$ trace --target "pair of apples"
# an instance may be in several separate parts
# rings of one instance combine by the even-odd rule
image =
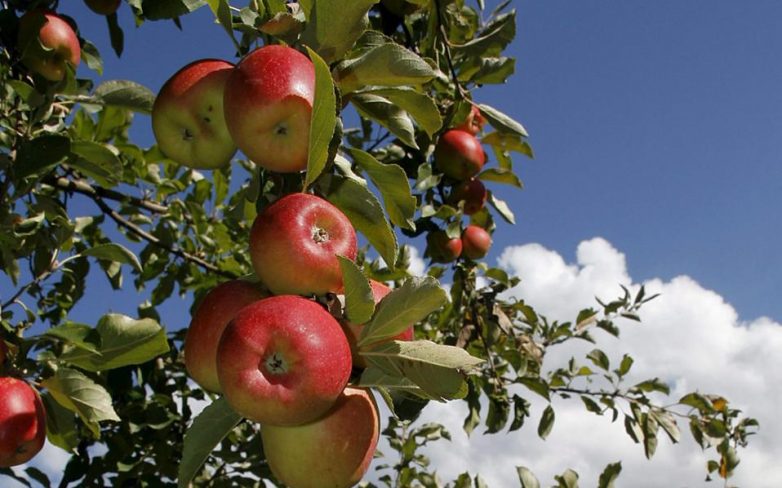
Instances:
[[[337,320],[319,303],[303,296],[342,292],[343,284],[338,255],[354,260],[357,252],[356,233],[346,216],[330,203],[314,195],[296,193],[285,196],[264,209],[255,220],[250,234],[250,253],[255,271],[264,288],[248,281],[234,280],[219,285],[207,293],[195,312],[185,339],[185,364],[190,376],[206,390],[222,393],[230,405],[242,416],[262,424],[261,433],[266,457],[274,474],[290,488],[319,486],[348,487],[360,481],[369,466],[379,438],[379,416],[375,402],[369,390],[347,386],[353,367],[366,367],[356,345],[363,326]],[[371,285],[376,303],[392,290],[381,283],[372,281]],[[412,340],[411,328],[396,339]]]
[[[471,224],[466,227],[460,237],[452,238],[443,230],[438,230],[430,233],[427,237],[427,245],[429,250],[429,254],[433,261],[439,263],[448,263],[454,261],[462,255],[473,260],[477,260],[485,257],[492,243],[491,235],[484,229],[476,225]]]

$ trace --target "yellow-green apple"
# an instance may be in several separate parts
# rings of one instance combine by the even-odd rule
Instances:
[[[482,182],[476,178],[471,179],[461,182],[454,187],[450,195],[448,200],[452,205],[457,206],[459,202],[464,202],[463,206],[463,210],[466,215],[471,215],[477,212],[483,208],[487,199],[487,192],[486,188]]]
[[[453,179],[462,180],[468,179],[478,173],[485,163],[485,153],[478,139],[472,134],[463,130],[451,129],[442,134],[436,145],[434,153],[434,163],[440,171]]]
[[[192,168],[213,169],[228,165],[236,151],[236,147],[227,129],[223,109],[223,98],[226,81],[234,66],[227,61],[216,59],[203,59],[192,62],[175,73],[162,87],[154,103],[152,113],[152,126],[155,137],[162,152],[169,158],[178,163]]]
[[[356,233],[347,217],[336,207],[327,201],[314,195],[301,193],[287,195],[268,206],[256,217],[250,233],[250,254],[256,274],[273,294],[296,294],[300,295],[338,293],[343,287],[342,274],[337,255],[353,260],[357,253],[357,242]]]
[[[46,413],[42,402],[37,392],[29,385],[25,381],[11,377],[0,377],[0,467],[9,467],[25,463],[31,459],[42,449],[46,435]]]
[[[482,258],[487,254],[492,242],[491,236],[486,230],[476,225],[468,225],[462,234],[463,254],[467,257],[474,260]]]
[[[18,45],[21,52],[22,62],[32,71],[51,81],[59,81],[64,79],[68,64],[75,70],[80,63],[81,51],[80,44],[76,34],[68,22],[53,12],[37,9],[25,13],[20,20],[18,38]]]
[[[115,12],[116,12],[120,5],[121,0],[85,0],[85,4],[94,12],[101,15],[110,15]]]
[[[229,404],[240,414],[254,421],[272,425],[298,425],[315,420],[330,409],[346,385],[351,372],[350,346],[337,320],[316,302],[298,296],[282,295],[263,299],[241,309],[224,331],[219,343],[217,355],[217,371],[222,391]]]
[[[221,391],[216,368],[217,346],[224,329],[237,313],[246,306],[269,295],[256,285],[242,280],[231,280],[217,286],[206,294],[193,315],[192,320],[186,334],[184,346],[185,366],[190,376],[205,390],[218,393]]]
[[[486,120],[481,113],[479,108],[472,104],[470,112],[463,123],[454,128],[462,130],[474,135],[478,134],[482,130]]]
[[[279,45],[267,45],[253,51],[241,60],[227,81],[224,104],[225,118],[231,135],[236,144],[246,156],[262,167],[277,172],[296,172],[306,169],[308,154],[308,144],[315,83],[314,67],[310,59],[295,49]]]
[[[359,368],[365,368],[367,364],[365,359],[360,354],[357,345],[364,327],[362,324],[354,324],[344,320],[341,324],[350,345],[352,358],[354,367]],[[375,280],[369,280],[374,301],[376,305],[387,295],[393,290],[382,283]],[[411,341],[414,337],[414,329],[412,325],[401,333],[387,340]]]
[[[427,234],[427,255],[431,258],[433,262],[440,263],[448,263],[457,259],[462,253],[462,242],[460,238],[450,238],[444,230],[438,230]]]
[[[367,471],[376,450],[380,430],[378,408],[369,390],[357,388],[346,388],[333,407],[326,415],[313,422],[294,427],[262,426],[261,435],[266,458],[274,475],[289,488],[348,488],[359,482]]]

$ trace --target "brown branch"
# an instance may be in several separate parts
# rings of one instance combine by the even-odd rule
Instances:
[[[435,0],[435,7],[437,11],[438,32],[442,38],[446,58],[450,72],[452,78],[459,96],[464,99],[469,99],[469,94],[460,83],[455,68],[450,47],[450,42],[448,38],[442,13],[441,1]]]
[[[147,199],[143,199],[98,186],[94,186],[82,179],[70,179],[63,177],[53,177],[47,179],[46,183],[62,190],[70,191],[82,194],[94,199],[97,197],[108,199],[132,205],[139,208],[147,210],[154,213],[163,215],[168,213],[168,207]]]

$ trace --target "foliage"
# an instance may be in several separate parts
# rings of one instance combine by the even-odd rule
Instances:
[[[442,426],[415,422],[428,401],[461,398],[470,409],[463,427],[468,433],[483,425],[488,434],[521,429],[532,414],[528,397],[535,394],[550,402],[537,421],[537,434],[545,439],[556,422],[553,398],[581,401],[587,411],[622,421],[626,432],[651,458],[662,435],[678,443],[682,421],[702,448],[715,448],[708,472],[726,480],[738,464],[737,452],[757,425],[720,396],[692,392],[673,404],[664,402],[670,387],[659,378],[626,385],[632,357],[610,358],[598,347],[598,330],[618,338],[622,322],[639,320],[639,309],[652,298],[641,288],[563,322],[540,316],[531,304],[502,298],[520,280],[481,262],[462,259],[447,267],[431,266],[425,279],[409,277],[407,248],[400,246],[397,230],[411,239],[442,228],[455,237],[470,221],[493,231],[496,217],[514,223],[513,210],[493,193],[490,207],[468,217],[446,198],[452,183],[430,164],[433,147],[442,131],[461,124],[474,104],[491,126],[480,138],[492,151],[494,165],[478,176],[488,185],[522,186],[512,158],[532,155],[525,127],[498,109],[475,101],[483,84],[502,84],[514,73],[515,60],[502,54],[515,36],[515,13],[507,1],[488,11],[481,0],[473,7],[462,0],[356,1],[255,0],[232,6],[227,0],[127,0],[137,24],[178,19],[199,8],[211,8],[240,57],[258,45],[283,42],[307,51],[316,64],[318,101],[313,119],[308,170],[304,175],[276,175],[242,159],[209,175],[173,164],[155,147],[139,147],[127,136],[136,113],[150,113],[154,92],[128,79],[98,84],[70,73],[62,82],[49,82],[24,70],[15,40],[19,16],[33,4],[54,7],[55,1],[26,2],[6,0],[0,13],[0,170],[0,268],[15,290],[2,300],[2,339],[12,346],[12,360],[4,373],[28,377],[44,392],[49,441],[72,454],[60,486],[151,486],[187,484],[255,486],[272,476],[264,462],[258,426],[240,419],[218,399],[194,421],[192,405],[212,399],[186,379],[181,353],[184,332],[159,310],[174,295],[200,297],[221,281],[252,272],[247,251],[249,228],[258,211],[284,193],[310,188],[341,208],[368,243],[355,264],[343,260],[348,316],[366,324],[360,344],[371,367],[352,381],[375,388],[394,411],[384,431],[392,451],[378,461],[379,483],[385,486],[445,486],[419,448],[450,436]],[[134,288],[139,298],[135,317],[107,313],[95,326],[70,322],[69,313],[85,296],[85,284],[93,273],[103,274],[113,290]],[[571,341],[593,341],[596,349],[565,364],[548,364],[548,351]],[[374,308],[366,279],[394,282],[395,291]],[[96,73],[103,70],[98,48],[81,37],[83,58]],[[413,321],[419,342],[376,343],[397,334]],[[124,38],[113,13],[108,19],[112,49],[120,56]],[[486,486],[481,476],[464,473],[447,486]],[[622,465],[609,464],[597,485],[611,487]],[[555,479],[557,486],[577,486],[578,474],[568,469]],[[531,470],[517,467],[521,486],[540,486]],[[27,467],[26,476],[47,485],[46,473]],[[436,278],[451,282],[449,300]]]

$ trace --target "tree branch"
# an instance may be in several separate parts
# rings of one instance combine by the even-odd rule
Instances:
[[[144,209],[154,213],[163,215],[168,213],[168,207],[160,204],[151,200],[143,199],[98,186],[94,186],[82,179],[70,179],[63,177],[51,177],[46,180],[46,183],[60,189],[82,194],[94,199],[97,197],[104,198],[132,205],[136,207]]]

